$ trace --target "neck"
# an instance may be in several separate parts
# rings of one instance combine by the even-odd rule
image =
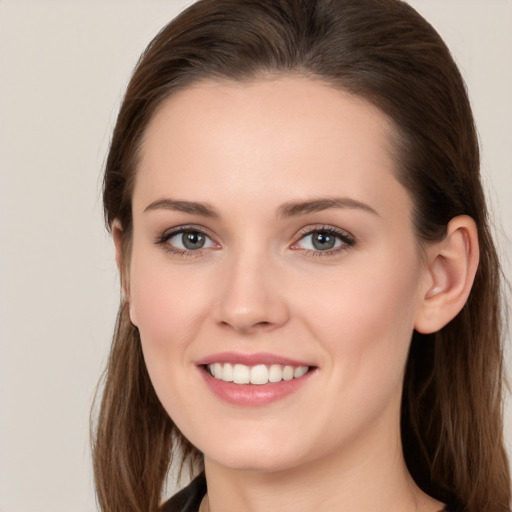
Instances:
[[[391,445],[381,443],[377,446],[367,438],[359,447],[351,445],[348,449],[289,468],[275,471],[233,470],[206,458],[205,465],[208,493],[204,509],[210,512],[259,512],[277,510],[284,512],[310,511],[321,512],[343,511],[358,512],[392,511],[397,512],[438,512],[443,508],[442,504],[425,495],[415,484],[407,470],[403,457],[399,434],[395,434]]]

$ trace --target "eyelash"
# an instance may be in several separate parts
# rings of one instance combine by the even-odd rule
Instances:
[[[356,240],[351,234],[346,231],[328,226],[319,226],[305,228],[298,233],[297,241],[292,244],[290,248],[293,250],[302,250],[307,256],[320,257],[325,257],[341,253],[356,245]],[[215,244],[218,245],[205,229],[201,227],[189,225],[174,228],[165,232],[157,238],[155,244],[161,246],[169,253],[182,257],[197,257],[202,255],[211,248],[201,248],[196,250],[188,249],[180,249],[169,244],[169,240],[175,236],[188,232],[201,234]],[[341,242],[340,246],[325,250],[300,249],[295,246],[308,237],[316,233],[323,233],[337,238]]]
[[[317,233],[321,233],[335,237],[342,242],[340,246],[325,250],[321,250],[301,249],[307,256],[320,257],[326,257],[338,254],[347,250],[356,244],[356,239],[351,234],[346,231],[330,226],[318,225],[320,226],[309,227],[305,228],[299,233],[297,242],[295,242],[291,245],[292,250],[300,250],[293,248],[307,237]]]
[[[157,238],[155,244],[163,247],[168,252],[175,255],[183,257],[197,257],[203,255],[209,248],[193,250],[189,249],[180,249],[169,244],[169,240],[175,236],[188,232],[201,234],[211,241],[215,244],[218,245],[204,228],[192,225],[188,225],[175,228],[165,232]]]

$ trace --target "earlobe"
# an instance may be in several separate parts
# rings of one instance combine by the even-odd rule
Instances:
[[[447,233],[443,240],[428,248],[428,270],[429,275],[428,288],[425,292],[416,318],[415,329],[419,332],[426,334],[438,331],[448,323],[460,312],[467,300],[472,286],[478,265],[479,258],[478,235],[476,224],[472,218],[462,214],[452,219],[447,227]]]

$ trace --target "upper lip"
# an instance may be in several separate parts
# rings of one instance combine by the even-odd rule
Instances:
[[[273,364],[279,364],[285,366],[312,366],[310,363],[279,355],[265,352],[248,354],[247,353],[231,352],[221,352],[204,357],[195,363],[199,366],[220,363],[242,364],[248,366],[254,366],[260,364],[270,365]]]

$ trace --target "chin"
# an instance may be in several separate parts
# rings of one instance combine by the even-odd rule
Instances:
[[[255,439],[251,435],[244,439],[240,439],[235,440],[231,439],[229,443],[217,443],[212,447],[205,447],[204,453],[205,459],[233,470],[239,471],[272,473],[286,470],[299,466],[306,456],[299,447],[284,444],[275,439]]]

